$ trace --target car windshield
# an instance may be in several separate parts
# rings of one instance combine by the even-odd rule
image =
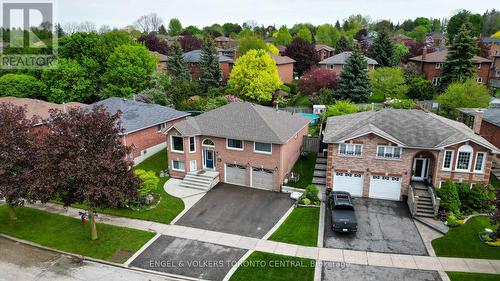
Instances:
[[[348,210],[352,210],[354,209],[353,206],[349,205],[336,205],[335,204],[334,209],[341,210],[341,209]]]

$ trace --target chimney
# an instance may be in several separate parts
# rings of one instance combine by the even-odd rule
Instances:
[[[426,59],[427,52],[427,48],[425,45],[422,51],[422,61],[425,61]]]
[[[483,117],[483,110],[479,109],[475,111],[474,119],[473,124],[473,128],[474,133],[479,135],[480,133],[481,125]]]

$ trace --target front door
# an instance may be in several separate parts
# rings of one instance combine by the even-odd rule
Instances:
[[[412,180],[419,181],[424,181],[428,176],[428,169],[429,159],[425,158],[415,158],[414,160],[413,169],[413,173]]]
[[[213,170],[215,168],[214,155],[215,154],[213,150],[204,150],[204,168],[207,169],[211,169]]]

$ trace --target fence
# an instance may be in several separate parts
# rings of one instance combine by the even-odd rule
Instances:
[[[303,143],[302,151],[305,152],[312,152],[316,153],[319,151],[320,145],[320,137],[314,137],[304,136]]]
[[[422,101],[417,101],[416,103],[418,107],[423,109],[427,111],[433,112],[437,112],[439,109],[439,104],[437,101],[431,100],[426,100]]]
[[[313,113],[313,112],[312,108],[308,107],[284,107],[279,109],[281,110],[292,113]]]

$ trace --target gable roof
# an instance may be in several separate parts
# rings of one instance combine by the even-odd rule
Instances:
[[[333,52],[335,49],[327,45],[321,44],[316,44],[315,46],[315,50],[318,51],[323,50],[323,49],[330,52]]]
[[[339,116],[329,117],[327,123],[324,135],[323,141],[327,143],[340,143],[366,134],[373,133],[403,147],[439,149],[458,143],[466,141],[472,141],[481,145],[497,153],[500,152],[495,146],[480,136],[475,134],[469,127],[462,123],[420,110],[392,109],[385,109],[377,111],[369,111]]]
[[[333,65],[342,64],[346,64],[347,59],[352,55],[352,51],[347,51],[341,53],[325,59],[319,62],[319,64]],[[377,61],[368,57],[364,56],[365,59],[369,65],[378,65]]]
[[[483,113],[482,118],[482,120],[492,124],[498,127],[500,127],[500,108],[490,108],[488,109],[482,109]],[[479,109],[473,108],[459,108],[458,110],[461,112],[470,116],[475,116],[476,112]]]
[[[110,98],[94,103],[85,107],[86,110],[91,110],[94,106],[103,105],[110,114],[115,114],[118,110],[122,111],[121,122],[125,134],[160,124],[173,120],[188,116],[189,113],[178,111],[172,108],[155,104],[151,104],[115,97]]]
[[[434,52],[426,54],[425,60],[422,60],[422,55],[410,58],[409,60],[414,61],[421,61],[433,63],[441,62],[445,62],[448,52],[447,48],[443,50]],[[485,63],[492,62],[492,60],[478,56],[474,56],[471,60],[476,63]]]
[[[183,56],[184,61],[188,63],[200,63],[201,61],[201,57],[202,51],[200,50],[192,50],[192,51],[184,53]],[[233,61],[231,58],[224,55],[217,55],[219,60],[219,62],[226,62],[233,63]]]
[[[289,64],[297,62],[293,59],[287,56],[283,56],[277,55],[270,53],[269,54],[274,61],[275,61],[276,65]]]
[[[168,60],[168,56],[155,51],[150,51],[150,54],[159,58],[159,62],[166,62]]]
[[[500,38],[488,37],[482,37],[480,40],[484,43],[488,44],[493,43],[500,43]]]
[[[179,133],[185,136],[202,135],[217,137],[229,138],[278,144],[285,144],[303,128],[309,124],[310,120],[303,116],[247,102],[234,102],[194,117],[190,117],[180,122],[176,123],[171,127],[163,131],[166,133],[172,128],[176,129]]]

